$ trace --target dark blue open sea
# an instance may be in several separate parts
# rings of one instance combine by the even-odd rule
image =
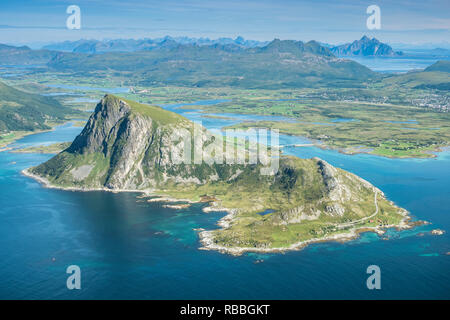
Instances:
[[[39,183],[20,174],[21,169],[36,165],[48,159],[50,155],[0,152],[0,298],[29,299],[301,299],[435,299],[450,299],[450,293],[450,245],[450,152],[444,152],[434,159],[390,159],[363,154],[350,156],[314,147],[288,148],[284,152],[307,158],[317,156],[337,166],[358,174],[383,190],[389,199],[410,211],[415,218],[429,221],[433,224],[401,232],[389,231],[390,240],[384,240],[372,233],[363,234],[358,240],[346,243],[324,243],[311,245],[303,250],[278,254],[248,254],[236,257],[215,252],[199,250],[198,238],[194,228],[217,228],[216,223],[225,213],[203,213],[199,204],[183,210],[166,209],[159,204],[141,203],[134,193],[76,192],[43,188]],[[71,140],[82,130],[67,124],[51,132],[24,137],[15,145],[29,145]],[[366,268],[373,263],[381,267],[381,290],[368,290],[366,286]],[[78,265],[81,269],[81,290],[67,290],[65,269],[70,265]],[[231,120],[203,119],[206,126],[212,128],[228,124]],[[304,139],[284,136],[280,139],[282,144],[303,143]],[[442,228],[448,232],[441,236],[432,236],[428,232],[435,228]],[[189,117],[199,117],[198,113],[184,113]]]

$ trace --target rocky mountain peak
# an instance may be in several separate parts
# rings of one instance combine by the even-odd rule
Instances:
[[[370,39],[368,36],[364,35],[360,40],[356,40],[351,43],[348,43],[331,48],[331,50],[335,55],[340,56],[398,56],[403,54],[400,52],[396,52],[387,44],[381,42],[374,37]]]

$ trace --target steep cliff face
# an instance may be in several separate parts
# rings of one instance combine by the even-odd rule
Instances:
[[[44,177],[54,184],[67,187],[92,188],[106,188],[114,190],[138,190],[153,189],[164,186],[170,183],[190,183],[203,184],[216,179],[221,175],[223,179],[229,177],[236,173],[238,166],[226,166],[225,170],[219,165],[192,164],[180,163],[173,157],[180,156],[184,151],[182,141],[193,132],[193,123],[183,117],[155,106],[146,106],[112,96],[107,94],[99,103],[82,132],[76,138],[69,148],[48,161],[32,169],[32,173]],[[210,137],[204,134],[202,144],[207,144]]]

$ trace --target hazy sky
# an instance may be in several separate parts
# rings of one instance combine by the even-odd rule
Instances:
[[[364,34],[375,37],[390,43],[450,43],[450,0],[423,0],[419,1],[393,0],[389,1],[331,0],[271,0],[189,0],[185,1],[177,0],[146,1],[142,0],[0,0],[0,43],[25,44],[35,44],[86,38],[127,38],[160,37],[164,35],[217,38],[242,36],[247,39],[270,40],[274,38],[302,40],[315,40],[331,43],[343,43],[359,38]],[[368,30],[366,26],[367,17],[366,8],[374,3],[381,8],[381,30]],[[70,5],[78,5],[81,10],[81,30],[67,30],[66,25],[67,14],[65,9]]]

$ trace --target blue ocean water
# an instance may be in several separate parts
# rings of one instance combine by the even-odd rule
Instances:
[[[199,242],[195,228],[216,229],[216,223],[225,213],[203,213],[201,203],[180,211],[163,208],[161,204],[142,202],[135,193],[75,192],[44,188],[37,182],[20,174],[21,170],[45,161],[50,155],[0,152],[0,298],[37,299],[303,299],[450,299],[450,293],[450,244],[449,240],[450,222],[450,152],[442,152],[436,159],[390,159],[363,154],[351,156],[315,147],[285,147],[284,152],[306,158],[317,156],[337,166],[358,174],[383,190],[389,199],[410,211],[415,218],[430,221],[432,225],[399,232],[390,229],[388,242],[372,233],[363,234],[358,240],[345,243],[324,243],[312,245],[302,250],[280,254],[259,254],[251,253],[236,257],[212,251],[199,250]],[[29,145],[72,140],[82,129],[67,124],[49,132],[28,136],[18,141],[15,145]],[[65,269],[70,265],[80,265],[82,275],[81,290],[67,290]],[[366,286],[366,268],[373,264],[380,266],[382,290],[368,290]],[[280,136],[280,144],[305,143],[306,139],[290,136]],[[207,127],[216,128],[228,122],[222,119],[205,119]],[[443,236],[432,236],[427,233],[435,227],[448,231]],[[190,113],[178,110],[188,117]]]

